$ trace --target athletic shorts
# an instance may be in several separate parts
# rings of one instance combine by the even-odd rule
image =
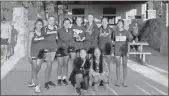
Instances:
[[[76,40],[75,45],[76,45],[75,48],[76,52],[79,52],[83,47],[84,49],[83,45],[83,42],[77,42]]]
[[[57,50],[57,43],[55,42],[45,42],[43,43],[44,49],[44,51],[47,52],[56,52]]]
[[[4,39],[1,38],[1,45],[8,45],[8,38]]]
[[[127,54],[128,49],[127,51],[127,49],[123,50],[121,49],[123,48],[115,48],[114,55],[117,56],[126,56]]]
[[[42,44],[32,44],[31,47],[31,58],[34,59],[42,59],[43,58],[44,50]]]
[[[69,47],[59,47],[56,53],[56,56],[59,57],[69,56],[70,51],[71,52],[75,52],[75,47],[71,46]]]
[[[103,55],[111,55],[112,51],[112,47],[110,43],[107,43],[101,48]]]

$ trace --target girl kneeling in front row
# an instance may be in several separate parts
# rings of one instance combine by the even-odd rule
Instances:
[[[89,83],[89,74],[90,64],[91,66],[89,59],[87,59],[87,53],[85,49],[81,49],[80,52],[80,57],[77,57],[74,61],[74,68],[70,76],[70,77],[69,81],[70,80],[72,85],[77,88],[76,89],[77,94],[81,95],[82,91],[81,89],[84,89],[82,90],[87,91]]]
[[[110,89],[108,87],[108,82],[109,84],[108,79],[109,71],[107,63],[105,59],[104,60],[102,54],[101,49],[97,48],[95,48],[94,51],[93,57],[91,61],[92,62],[90,70],[90,78],[92,83],[93,81],[94,90],[97,91],[98,89],[98,87],[101,81],[102,81],[104,86],[105,86],[106,90]]]

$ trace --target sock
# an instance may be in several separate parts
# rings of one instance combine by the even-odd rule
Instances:
[[[63,80],[66,79],[66,76],[63,76]]]
[[[58,76],[58,80],[61,79],[61,76]]]

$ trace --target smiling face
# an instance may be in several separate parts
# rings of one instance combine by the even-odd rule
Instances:
[[[70,26],[70,21],[69,20],[65,20],[64,22],[64,26],[67,30]]]
[[[48,24],[50,25],[54,25],[55,23],[55,18],[53,17],[49,17],[48,20]]]
[[[82,18],[81,17],[77,17],[76,22],[78,26],[81,26],[82,22]]]
[[[86,50],[80,50],[80,57],[83,59],[85,59],[87,55]]]
[[[92,23],[94,19],[93,15],[89,14],[88,17],[88,22]]]
[[[43,25],[41,21],[37,21],[35,26],[37,30],[41,30],[43,26]]]
[[[99,58],[101,54],[101,50],[98,48],[97,47],[94,51],[94,56],[97,58]]]
[[[121,21],[119,21],[117,25],[119,29],[122,29],[124,26],[123,22]]]
[[[102,20],[102,26],[107,26],[108,24],[108,19],[104,18]]]

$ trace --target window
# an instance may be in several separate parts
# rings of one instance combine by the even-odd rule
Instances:
[[[109,25],[114,25],[115,24],[115,20],[116,16],[103,16],[108,18]]]
[[[73,9],[72,10],[72,14],[73,14],[72,18],[73,24],[75,24],[75,20],[77,16],[79,16],[83,17],[84,20],[84,10],[85,12],[84,8],[75,8]]]
[[[143,16],[135,15],[135,19],[143,19],[141,17]]]
[[[103,14],[116,14],[116,8],[103,8]]]
[[[77,9],[72,9],[72,14],[75,15],[84,15],[84,8],[75,8]]]

